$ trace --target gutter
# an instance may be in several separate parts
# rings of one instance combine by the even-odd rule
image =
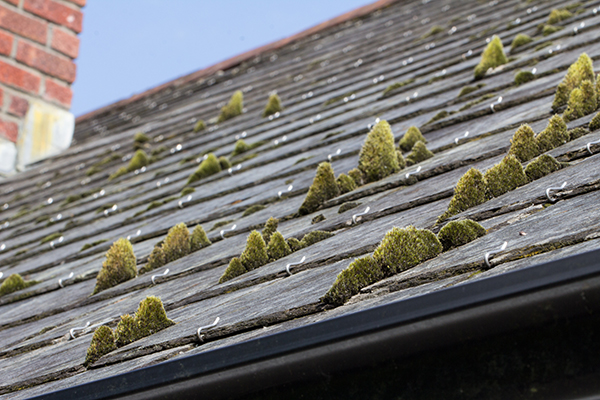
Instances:
[[[525,328],[541,325],[558,319],[587,316],[600,309],[600,249],[573,256],[380,306],[234,345],[171,361],[36,397],[47,399],[99,399],[118,398],[139,399],[196,398],[200,395],[213,399],[230,398],[293,382],[297,382],[404,357],[428,350],[450,346]]]

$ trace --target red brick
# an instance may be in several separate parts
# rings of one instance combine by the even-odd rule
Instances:
[[[21,117],[25,116],[28,110],[29,104],[28,100],[18,96],[13,95],[9,107],[8,112],[14,115]]]
[[[0,82],[4,83],[10,86],[21,89],[36,94],[39,90],[41,78],[16,66],[0,61]]]
[[[81,7],[85,6],[86,4],[86,0],[66,0],[77,5]]]
[[[1,87],[0,90],[0,106],[1,108],[3,104],[4,94],[3,96],[4,92],[4,91]]]
[[[19,0],[4,0],[16,6],[18,6],[19,2]]]
[[[14,37],[12,34],[7,33],[3,31],[0,31],[0,54],[6,55],[10,55],[12,49]]]
[[[45,98],[51,100],[58,102],[67,107],[70,107],[72,98],[72,91],[70,87],[61,84],[50,79],[46,79],[45,83],[46,91],[44,95]]]
[[[13,11],[3,6],[0,6],[0,27],[4,28],[10,31],[44,44],[46,43],[47,33],[47,28],[48,24],[44,22],[41,22],[32,18]]]
[[[81,12],[57,2],[53,0],[25,0],[24,7],[25,10],[51,21],[69,28],[79,33],[82,29],[82,20],[83,16]]]
[[[18,125],[14,122],[8,121],[1,119],[0,120],[0,135],[13,142],[16,143],[18,136]]]
[[[54,27],[53,32],[52,44],[51,42],[52,48],[72,58],[76,58],[78,55],[79,43],[79,38],[75,35],[68,33]]]
[[[16,60],[45,73],[71,83],[75,80],[76,70],[76,66],[71,60],[51,54],[42,49],[38,48],[23,41],[19,41]]]

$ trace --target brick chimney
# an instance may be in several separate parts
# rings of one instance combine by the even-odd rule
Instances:
[[[76,66],[73,61],[78,55],[79,41],[77,34],[81,32],[83,15],[81,9],[87,0],[0,0],[0,174],[9,174],[17,170],[24,169],[27,165],[58,153],[69,147],[74,129],[74,116],[69,112],[72,96],[71,86],[76,76]]]

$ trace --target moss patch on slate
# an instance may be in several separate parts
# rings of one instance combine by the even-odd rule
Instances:
[[[428,159],[434,156],[434,155],[431,151],[427,149],[426,145],[422,141],[418,141],[413,147],[410,154],[406,157],[406,164],[410,166],[418,163]]]
[[[417,142],[420,141],[427,144],[427,141],[422,134],[418,128],[412,125],[403,136],[400,140],[398,144],[399,149],[405,152],[410,151]]]
[[[88,348],[84,364],[85,366],[89,366],[99,359],[104,355],[109,353],[117,348],[115,343],[115,339],[111,328],[105,325],[102,325],[95,330],[92,340]]]
[[[466,86],[462,88],[457,97],[458,98],[465,96],[473,92],[478,90],[487,85],[484,83],[478,83],[478,84],[471,86]]]
[[[283,236],[280,232],[276,232],[271,235],[270,241],[267,246],[267,253],[270,259],[275,260],[282,258],[288,255],[292,252],[288,244],[285,240]]]
[[[206,129],[206,125],[204,121],[205,120],[198,120],[194,126],[193,131],[195,133],[197,133]]]
[[[242,91],[236,91],[232,96],[228,104],[227,104],[221,108],[221,111],[218,117],[218,123],[223,122],[242,114],[243,110],[243,95]]]
[[[219,280],[219,283],[223,283],[247,272],[243,265],[238,257],[235,257],[231,259],[229,264],[225,271]]]
[[[388,231],[374,252],[373,257],[381,269],[387,274],[395,274],[406,270],[413,267],[422,262],[438,255],[442,250],[442,246],[438,239],[431,231],[424,229],[418,229],[413,226],[409,226],[405,228],[399,228],[395,227]]]
[[[298,211],[300,215],[307,215],[316,210],[326,201],[339,195],[339,189],[335,179],[334,172],[331,164],[327,162],[319,163],[315,177],[303,202]]]
[[[277,231],[278,225],[279,220],[277,218],[271,217],[265,222],[265,224],[261,234],[265,243],[269,243],[271,238],[271,235],[275,233]]]
[[[268,263],[269,258],[267,253],[266,244],[262,235],[258,231],[254,230],[248,235],[246,246],[240,257],[240,261],[246,270],[249,271],[264,265]]]
[[[360,289],[372,284],[384,278],[384,273],[372,256],[365,256],[354,260],[349,266],[339,273],[335,281],[331,287],[321,300],[326,304],[341,305],[352,296],[359,293]]]
[[[546,128],[537,135],[536,139],[540,152],[545,152],[559,146],[563,145],[569,141],[569,135],[565,121],[558,115],[553,115],[550,119]]]
[[[414,82],[416,80],[412,78],[401,82],[397,82],[390,85],[383,91],[382,96],[385,97],[391,92],[395,90],[410,84]]]
[[[487,185],[487,194],[492,197],[497,197],[503,194],[527,183],[528,181],[521,164],[517,158],[512,155],[508,155],[501,160],[501,162],[488,169],[484,175],[484,179]]]
[[[567,105],[567,108],[563,115],[564,120],[567,122],[577,119],[594,112],[597,108],[597,97],[594,85],[590,80],[584,80],[579,87],[571,91]]]
[[[221,167],[219,162],[217,158],[213,153],[209,153],[206,159],[202,161],[196,170],[188,179],[186,186],[192,183],[207,177],[215,174],[221,171]]]
[[[533,40],[529,35],[523,34],[517,34],[513,40],[511,44],[511,52],[517,49],[517,48],[525,45],[532,42]]]
[[[552,9],[549,15],[547,22],[547,24],[555,24],[567,19],[573,16],[573,15],[569,10],[565,9]]]
[[[338,210],[338,214],[344,213],[345,212],[351,209],[358,207],[361,204],[357,202],[346,202],[341,205]]]
[[[501,65],[508,63],[501,40],[497,35],[493,35],[492,39],[484,51],[483,51],[480,63],[475,67],[474,71],[474,75],[475,79],[480,79],[484,77],[489,68],[495,68]]]
[[[360,151],[359,156],[358,169],[362,172],[363,178],[367,183],[377,181],[386,177],[400,170],[397,159],[394,143],[394,137],[390,125],[384,120],[380,120],[368,134]]]
[[[560,169],[561,165],[555,158],[547,154],[543,154],[529,163],[526,167],[524,171],[528,179],[531,181],[542,178],[542,177]]]
[[[478,223],[472,220],[466,219],[467,220],[452,221],[445,225],[439,232],[437,236],[445,252],[451,248],[460,246],[470,242],[486,234],[486,230]]]
[[[109,176],[109,180],[112,180],[118,177],[141,168],[149,164],[149,159],[146,153],[142,150],[137,150],[134,154],[129,163],[126,167],[122,167],[116,171],[116,172]]]
[[[249,207],[243,212],[242,217],[245,217],[262,210],[266,208],[267,207],[261,204],[257,204]]]
[[[531,81],[536,79],[535,78],[535,73],[534,75],[531,71],[527,71],[519,70],[515,75],[514,82],[517,86]]]
[[[218,159],[220,166],[222,170],[226,170],[230,168],[231,168],[232,165],[228,158],[225,156],[220,156]]]
[[[300,240],[300,244],[301,248],[305,248],[314,244],[318,242],[334,236],[334,233],[320,230],[316,230],[308,233],[303,236],[302,240]]]
[[[529,125],[523,123],[517,130],[511,139],[511,146],[508,153],[513,155],[522,162],[527,161],[537,156],[540,152],[537,140],[535,138],[535,134]]]
[[[342,173],[337,177],[336,182],[338,185],[341,194],[347,193],[357,188],[357,186],[355,182],[352,178],[347,175]]]
[[[570,66],[564,79],[558,84],[552,107],[555,110],[567,104],[569,100],[570,95],[573,90],[580,86],[583,81],[588,80],[591,82],[595,82],[595,78],[592,60],[586,53],[582,53],[579,57],[577,61]]]
[[[282,111],[281,101],[278,95],[276,94],[271,94],[269,97],[267,104],[262,114],[263,118],[274,114],[278,112]]]
[[[165,255],[165,259],[167,263],[174,261],[189,254],[191,248],[189,231],[185,223],[179,223],[171,228],[163,242],[162,248]]]
[[[202,226],[199,223],[194,229],[190,237],[190,252],[194,252],[212,244]]]
[[[20,274],[12,274],[4,280],[0,286],[0,296],[2,296],[24,289],[29,287],[38,283],[37,281],[26,281],[22,278]]]
[[[454,195],[450,201],[447,211],[438,218],[438,222],[440,222],[467,209],[483,203],[488,199],[486,183],[483,176],[480,171],[474,168],[471,168],[460,178],[454,190]]]
[[[106,258],[97,276],[97,280],[96,285],[92,294],[95,294],[121,283],[134,278],[137,276],[136,259],[131,243],[127,239],[121,238],[115,241],[106,254]]]

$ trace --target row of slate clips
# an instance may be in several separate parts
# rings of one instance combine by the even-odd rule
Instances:
[[[289,185],[286,191],[285,192],[289,193],[290,192],[293,190],[293,185]],[[284,193],[284,191],[279,191],[278,192],[278,197],[281,198]]]
[[[229,168],[228,171],[229,175],[232,176],[234,171],[238,171],[242,168],[242,164],[239,164],[234,167]]]
[[[230,229],[226,229],[225,231],[225,229],[220,231],[220,236],[221,234],[222,239],[226,239],[224,235],[226,231],[234,231],[236,229],[236,225],[234,224]]]
[[[184,204],[190,202],[192,199],[193,197],[190,193],[185,199],[181,200],[178,202],[178,206],[180,209],[184,208]]]

